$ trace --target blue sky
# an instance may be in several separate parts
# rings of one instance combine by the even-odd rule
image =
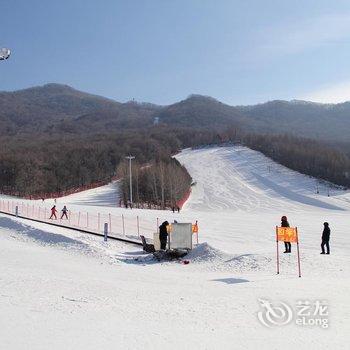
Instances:
[[[241,0],[102,0],[98,1],[80,0],[41,1],[35,0],[0,1],[1,24],[0,46],[11,47],[13,54],[10,60],[0,62],[0,90],[13,90],[53,82],[68,84],[78,89],[123,101],[133,99],[161,104],[169,104],[185,98],[192,93],[209,95],[229,104],[250,104],[275,99],[306,99],[323,102],[334,102],[350,100],[350,1],[296,0]]]

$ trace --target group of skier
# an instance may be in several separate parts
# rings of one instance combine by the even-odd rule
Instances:
[[[319,254],[330,254],[330,247],[329,243],[330,239],[330,229],[329,224],[328,222],[324,222],[324,227],[321,239],[322,239],[321,246],[321,253]],[[169,225],[169,221],[164,221],[159,227],[159,236],[161,249],[165,251],[166,247],[168,237],[168,233],[167,226]],[[286,216],[282,216],[281,221],[281,227],[290,227],[288,220]],[[291,243],[289,242],[284,242],[285,246],[285,250],[284,253],[291,253]],[[325,248],[326,246],[326,250],[325,252]]]
[[[57,220],[57,214],[58,212],[56,208],[56,205],[54,205],[51,209],[51,215],[49,219],[53,219],[53,218]],[[68,221],[68,210],[65,204],[62,210],[61,209],[62,214],[60,218],[61,219],[63,219],[65,217]]]
[[[324,227],[321,239],[321,253],[319,254],[330,254],[330,247],[329,243],[330,239],[330,229],[329,224],[328,222],[324,222]],[[289,223],[286,216],[282,216],[281,221],[281,227],[290,227]],[[285,250],[284,253],[291,253],[291,243],[289,242],[284,242],[285,246]],[[327,250],[325,253],[325,245]]]
[[[176,210],[179,214],[180,212],[180,208],[177,204],[176,206],[172,206],[172,211],[174,214]]]
[[[321,254],[330,254],[330,247],[329,243],[330,239],[330,228],[328,222],[324,222],[324,227],[322,235],[321,250]],[[160,241],[161,249],[165,250],[166,248],[167,240],[168,236],[167,227],[169,225],[168,221],[164,221],[159,227],[159,237]],[[281,227],[290,227],[288,220],[286,216],[282,216],[281,221]],[[68,219],[68,210],[65,204],[61,211],[62,213],[60,219],[64,218]],[[57,219],[57,213],[56,204],[51,209],[51,214],[50,219]],[[291,242],[284,242],[285,246],[285,250],[284,253],[291,253]],[[326,251],[324,250],[326,246]]]

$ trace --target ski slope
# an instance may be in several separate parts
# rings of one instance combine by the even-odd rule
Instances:
[[[244,147],[235,147],[209,148],[194,150],[185,150],[177,156],[178,160],[184,164],[197,183],[190,200],[187,204],[188,210],[209,211],[241,210],[250,212],[263,211],[273,212],[279,210],[282,206],[289,211],[324,209],[339,211],[350,208],[349,195],[343,196],[344,192],[339,190],[334,186],[324,183],[320,183],[315,179],[295,172],[276,163],[259,153]],[[319,194],[315,194],[318,187]]]
[[[107,242],[81,233],[0,215],[0,314],[0,334],[4,348],[9,349],[81,349],[107,349],[116,347],[126,349],[159,349],[163,348],[204,349],[324,349],[330,346],[334,349],[347,349],[350,308],[348,301],[350,269],[348,256],[350,245],[349,233],[350,193],[285,168],[259,153],[243,147],[217,147],[183,151],[175,156],[187,168],[195,182],[189,199],[180,213],[148,210],[118,208],[118,183],[57,199],[57,207],[68,205],[69,209],[124,215],[131,225],[137,216],[146,228],[155,226],[156,219],[183,222],[199,222],[201,244],[189,254],[190,264],[168,263],[156,263],[136,247],[116,242]],[[290,325],[268,328],[259,323],[257,316],[260,298],[276,302],[283,301],[292,306],[299,300],[322,300],[328,302],[330,328]],[[281,255],[281,275],[275,273],[275,240],[274,229],[282,215],[287,215],[291,225],[298,226],[300,237],[302,278],[297,278],[296,251],[293,245],[291,255]],[[329,221],[331,229],[331,256],[320,256],[320,238],[324,221]],[[39,204],[49,208],[54,202],[49,200]]]

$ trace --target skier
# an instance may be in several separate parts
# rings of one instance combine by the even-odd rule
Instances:
[[[61,219],[63,219],[64,215],[68,221],[68,217],[67,213],[68,211],[66,205],[65,205],[62,210],[62,212]]]
[[[51,215],[49,219],[52,219],[53,217],[57,220],[56,212],[57,213],[56,205],[54,205],[51,209]]]
[[[166,248],[167,241],[168,237],[167,226],[169,225],[168,221],[164,221],[159,227],[159,237],[161,246],[161,250],[165,250]]]
[[[321,247],[322,251],[320,254],[330,254],[330,248],[329,244],[330,236],[330,230],[328,222],[324,222],[324,229],[322,234],[322,238]],[[326,244],[327,252],[328,253],[325,253],[324,247]]]
[[[282,216],[281,221],[281,227],[290,227],[289,223],[286,216]],[[291,253],[291,243],[289,242],[284,242],[285,246],[285,250],[284,253]]]

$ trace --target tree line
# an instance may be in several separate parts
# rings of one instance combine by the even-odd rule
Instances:
[[[147,164],[151,164],[152,170],[169,178],[170,171],[184,182],[184,186],[177,185],[175,179],[170,186],[160,185],[157,176],[153,192],[144,184],[155,175],[150,175],[151,170],[140,171],[138,197],[143,201],[157,202],[162,206],[177,199],[187,191],[190,183],[187,171],[177,162],[170,157],[182,148],[182,143],[172,131],[165,134],[163,128],[152,128],[144,131],[130,131],[105,134],[74,136],[64,135],[48,136],[39,134],[34,137],[19,136],[0,138],[0,192],[22,196],[44,196],[48,194],[58,194],[73,188],[77,188],[97,182],[109,182],[113,177],[120,176],[117,170],[126,164],[125,156],[131,154],[135,156],[138,164],[135,171]]]
[[[90,135],[52,135],[38,134],[34,136],[25,134],[0,138],[0,192],[25,196],[57,193],[97,182],[109,182],[114,176],[125,177],[127,162],[124,157],[130,154],[136,157],[133,164],[135,200],[140,203],[148,203],[163,207],[169,207],[188,191],[191,181],[189,174],[172,156],[183,148],[209,145],[239,143],[261,152],[276,161],[294,170],[350,188],[350,162],[348,144],[332,145],[312,140],[285,135],[269,135],[247,134],[233,126],[225,128],[208,128],[172,127],[159,125],[142,129]],[[122,183],[124,198],[127,202],[128,181]]]
[[[146,165],[142,165],[135,161],[132,165],[132,178],[133,200],[133,205],[138,206],[157,208],[161,209],[177,207],[178,203],[189,190],[192,180],[186,169],[174,158],[166,158],[161,160],[154,160]],[[121,191],[123,204],[127,206],[130,199],[129,167],[124,161],[118,168],[117,172],[122,181]]]
[[[259,151],[277,162],[291,169],[321,179],[326,180],[338,185],[346,187],[350,187],[350,157],[339,148],[334,148],[322,143],[318,141],[285,135],[261,135],[251,134],[244,137],[244,144],[253,149]]]

